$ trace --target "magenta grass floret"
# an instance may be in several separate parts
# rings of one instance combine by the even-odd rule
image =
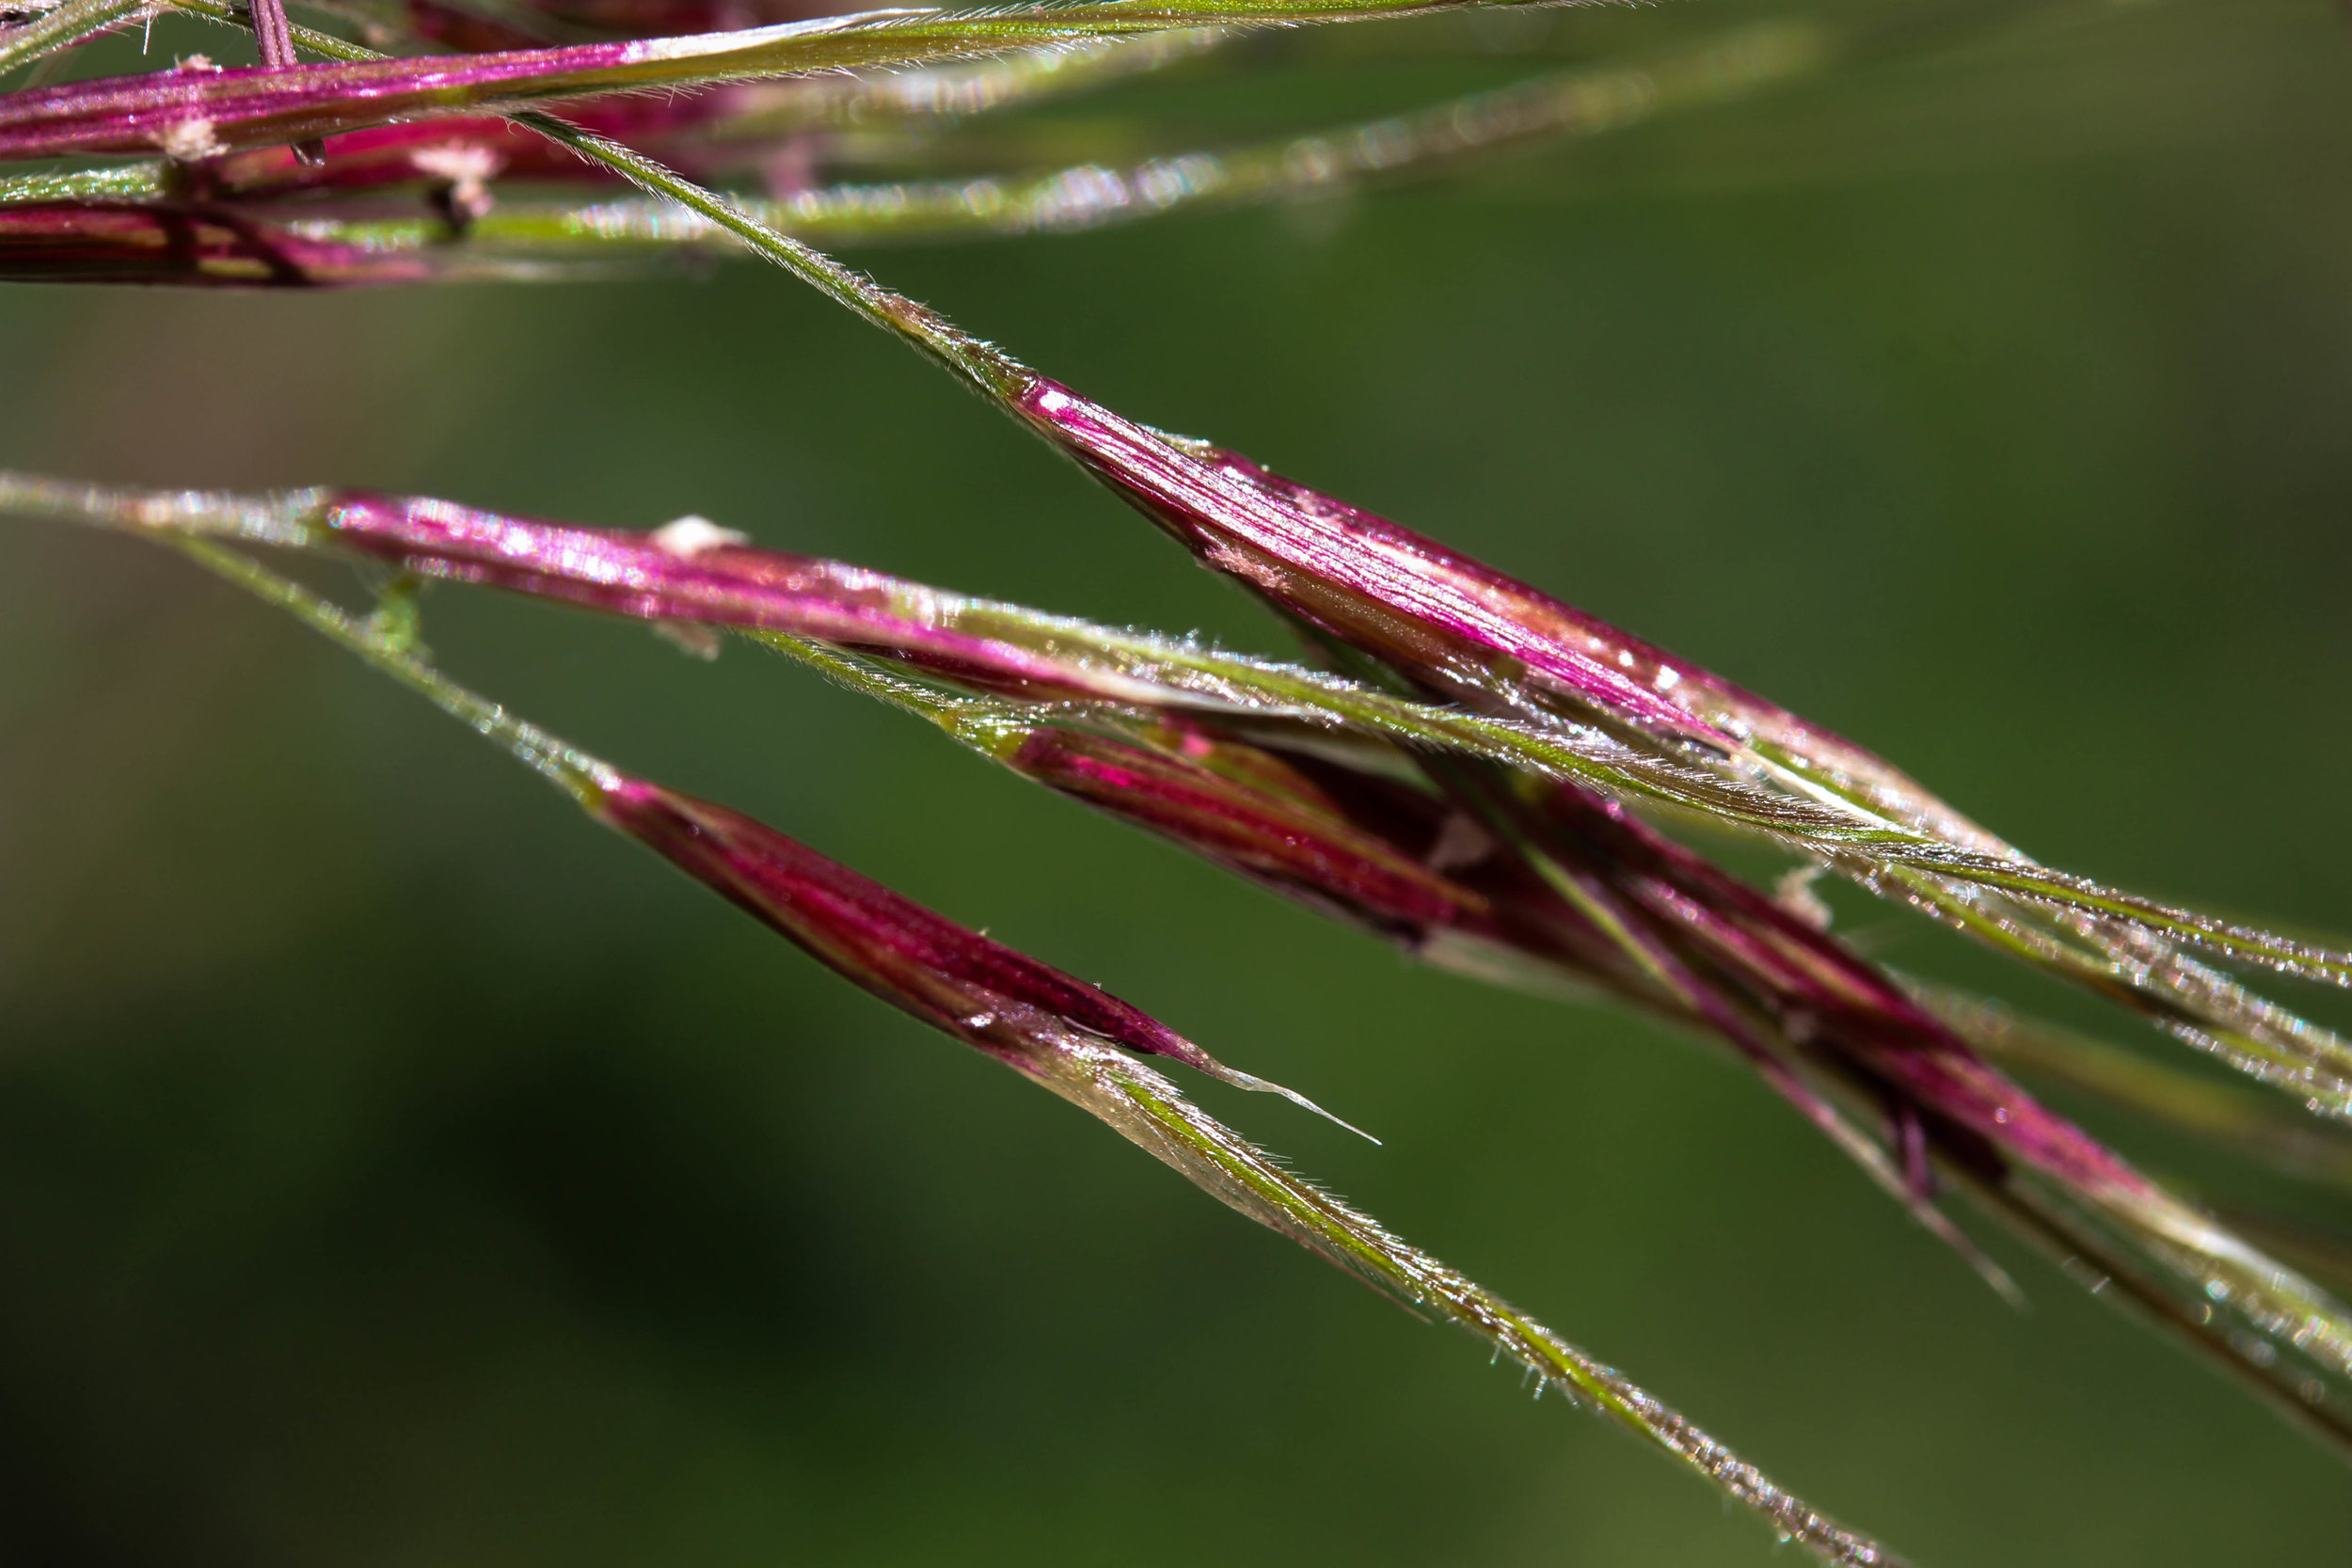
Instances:
[[[1378,656],[1458,694],[1531,684],[1613,717],[1623,715],[1681,736],[1727,748],[1730,739],[1669,694],[1699,673],[1647,645],[1392,522],[1287,481],[1225,450],[1168,438],[1041,376],[1015,405],[1039,429],[1217,570],[1244,578],[1284,609],[1343,642]]]
[[[1027,1071],[1032,1062],[1014,1044],[1054,1028],[1075,1029],[1143,1054],[1172,1060],[1226,1080],[1236,1076],[1198,1046],[1119,998],[931,911],[749,816],[640,779],[616,774],[592,810],[601,820],[651,848],[871,993],[932,1025]]]
[[[1997,1179],[2012,1159],[2086,1197],[2147,1197],[2153,1185],[2092,1136],[2036,1101],[1853,950],[1603,798],[1568,787],[1521,821],[1571,874],[1587,878],[1692,984],[1680,996],[1660,996],[1611,934],[1445,800],[1353,770],[1266,751],[1224,736],[1214,719],[1162,718],[1156,751],[1053,724],[1040,724],[1004,756],[1013,770],[1318,909],[1423,953],[1450,935],[1513,951],[1693,1023],[1741,1050],[1808,1118],[1823,1123],[1827,1107],[1781,1070],[1785,1056],[1805,1058],[1870,1092],[1887,1117],[1893,1145],[1907,1152],[1912,1196],[1925,1199],[1931,1185],[1920,1161],[1929,1148],[1984,1177]]]
[[[836,562],[721,542],[665,546],[659,533],[589,529],[504,515],[429,499],[336,492],[318,513],[334,543],[427,576],[494,586],[642,619],[693,622],[821,639],[1000,689],[1036,695],[1132,695],[1107,677],[1096,689],[1070,661],[1053,659],[1002,641],[946,628],[935,613],[950,597],[882,573]]]
[[[1778,746],[1884,813],[1951,844],[1995,855],[2012,851],[1875,754],[1708,671],[1438,542],[1205,442],[1168,436],[1032,372],[1010,404],[1026,422],[1172,535],[1206,565],[1245,581],[1277,608],[1340,643],[1375,657],[1430,689],[1488,710],[1538,710],[1721,752],[1757,742]]]
[[[1163,836],[1241,876],[1416,946],[1435,928],[1463,928],[1492,936],[1492,904],[1378,835],[1351,824],[1311,783],[1262,752],[1217,739],[1205,726],[1169,718],[1161,722],[1187,755],[1176,757],[1080,731],[1044,724],[1032,731],[1005,760],[1023,776]],[[1240,780],[1216,771],[1216,762],[1235,766],[1245,757],[1258,776]]]
[[[1788,1039],[1880,1085],[1899,1134],[1916,1117],[1941,1150],[1983,1172],[1996,1148],[2086,1196],[2143,1196],[2153,1185],[2084,1131],[2040,1104],[2013,1081],[1978,1057],[1947,1025],[1919,1007],[1884,972],[1781,905],[1644,823],[1620,803],[1565,786],[1547,798],[1545,846],[1605,870],[1609,879],[1686,950],[1767,1010]]]

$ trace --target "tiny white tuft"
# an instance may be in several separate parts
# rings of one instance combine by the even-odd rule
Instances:
[[[652,531],[651,539],[656,547],[667,554],[682,559],[690,559],[713,548],[741,546],[749,543],[749,536],[739,531],[723,528],[699,515],[688,515]]]
[[[1438,835],[1425,857],[1425,863],[1431,870],[1441,874],[1475,865],[1486,860],[1501,847],[1494,837],[1468,815],[1457,812],[1449,815],[1442,823]]]
[[[498,152],[478,144],[452,142],[418,150],[410,154],[411,166],[421,174],[448,182],[451,206],[467,222],[485,216],[493,205],[487,183],[503,169],[506,161]]]
[[[216,136],[214,121],[206,119],[197,118],[178,122],[166,129],[157,139],[157,145],[167,157],[180,161],[193,161],[220,155],[229,150]]]
[[[707,661],[715,660],[722,651],[722,641],[718,633],[708,626],[691,623],[664,621],[654,621],[651,627],[656,636],[691,657]]]
[[[419,150],[411,153],[410,162],[419,172],[453,182],[485,181],[496,175],[503,166],[503,159],[490,149],[461,142],[453,142]]]
[[[1827,868],[1819,864],[1806,864],[1791,868],[1775,880],[1772,897],[1783,909],[1817,930],[1828,931],[1833,924],[1833,912],[1829,905],[1815,890],[1813,884]]]

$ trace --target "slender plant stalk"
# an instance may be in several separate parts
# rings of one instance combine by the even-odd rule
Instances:
[[[1074,230],[1147,219],[1186,210],[1293,200],[1362,182],[1426,174],[1460,160],[1524,143],[1614,131],[1692,104],[1720,102],[1816,71],[1830,57],[1820,29],[1795,22],[1760,23],[1640,64],[1572,70],[1452,100],[1421,111],[1219,150],[1208,149],[1159,155],[1118,168],[1093,161],[1035,175],[830,184],[741,206],[756,223],[803,241],[855,243]],[[539,259],[684,248],[737,252],[741,242],[715,222],[667,201],[639,199],[561,205],[502,203],[467,230],[468,247],[510,249]],[[398,252],[420,252],[448,244],[447,227],[435,216],[303,220],[298,230],[305,238]],[[161,192],[160,165],[145,185],[116,171],[93,172],[88,195],[151,195]],[[24,199],[64,199],[77,193],[69,179],[24,185]],[[795,123],[832,107],[786,99],[784,112]],[[714,138],[742,128],[742,117],[728,117],[706,133]],[[749,124],[763,131],[772,117],[752,116]],[[0,205],[12,198],[0,182]]]
[[[365,58],[340,51],[338,63],[259,71],[180,72],[76,84],[0,97],[0,158],[150,151],[200,124],[211,151],[271,145],[326,135],[401,118],[453,115],[525,103],[616,92],[976,58],[1020,49],[1216,27],[1340,23],[1428,14],[1469,5],[1532,4],[1533,0],[1055,0],[966,11],[926,9],[876,11],[736,31],[461,56]]]
[[[298,61],[283,0],[247,0],[252,29],[263,67],[270,70],[280,70],[297,65]]]

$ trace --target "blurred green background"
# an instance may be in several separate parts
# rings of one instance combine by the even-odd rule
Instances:
[[[0,556],[0,1556],[56,1564],[1740,1564],[1770,1560],[1771,1541],[1664,1463],[1218,1207],[1069,1108],[850,990],[405,695],[180,562],[133,542],[9,521]],[[2351,925],[2352,40],[2320,0],[2185,0],[2019,16],[1766,96],[1420,186],[1081,236],[860,255],[884,277],[1133,416],[1203,435],[1458,544],[1872,744],[2037,854],[2136,888],[2319,928]],[[2352,1561],[2352,1489],[2341,1465],[2184,1356],[2000,1240],[2036,1306],[2010,1312],[1740,1072],[1648,1024],[1447,979],[1059,801],[749,649],[705,667],[626,626],[441,589],[426,632],[451,669],[621,764],[758,814],[911,894],[1156,1010],[1232,1062],[1295,1085],[1388,1139],[1376,1149],[1268,1101],[1202,1090],[1212,1107],[1675,1402],[1803,1493],[1932,1565]],[[930,370],[784,277],[745,263],[697,282],[241,297],[59,289],[0,292],[0,463],[121,483],[257,487],[332,481],[615,526],[700,513],[768,542],[1073,612],[1281,647],[1255,610]],[[1840,916],[1884,956],[2097,1019],[1854,896]],[[1200,96],[1200,106],[1303,121],[1368,89],[1330,70]],[[2124,1119],[2085,1113],[2131,1149],[2218,1191],[2276,1196]],[[1751,14],[1698,3],[1645,17],[1660,37]]]

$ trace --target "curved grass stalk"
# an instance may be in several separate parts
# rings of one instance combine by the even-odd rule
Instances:
[[[205,152],[295,142],[398,119],[461,114],[553,99],[976,58],[1023,49],[1205,28],[1354,22],[1430,13],[1459,6],[1534,4],[1534,0],[1059,0],[974,10],[914,9],[866,12],[731,32],[456,56],[363,58],[340,50],[334,62],[271,71],[168,71],[80,83],[0,97],[0,158],[149,152],[176,143],[196,146],[190,127],[201,125]]]
[[[742,206],[757,222],[809,241],[847,243],[1062,231],[1139,220],[1198,206],[1227,207],[1302,198],[1375,178],[1397,179],[1516,145],[1618,129],[1677,108],[1717,102],[1810,71],[1829,57],[1820,30],[1804,24],[1759,24],[1644,64],[1571,71],[1448,102],[1419,112],[1238,148],[1152,158],[1120,170],[1091,163],[1030,177],[829,185]],[[737,250],[731,235],[705,217],[643,198],[556,207],[504,203],[469,222],[459,247],[444,216],[344,219],[303,215],[265,225],[266,207],[243,206],[257,231],[350,261],[304,278],[312,283],[557,277],[584,255],[597,277],[649,249]],[[839,102],[798,107],[798,90],[780,101],[802,123],[871,104],[930,113],[968,112],[1042,87],[997,71],[1031,63],[1022,56],[968,69],[945,84],[922,81],[943,71],[788,84]],[[0,206],[167,198],[166,165],[159,162],[0,181]],[[0,263],[20,279],[36,264],[69,278],[110,251],[69,248],[65,240],[126,231],[120,261],[134,264],[143,253],[136,224],[113,211],[52,216],[56,254]],[[1081,77],[1117,65],[1121,73],[1155,69],[1199,53],[1220,36],[1204,32],[1116,42],[1077,57]],[[220,281],[277,282],[279,276],[247,259],[242,268],[216,272]],[[739,134],[739,117],[721,117],[694,135],[715,140]],[[531,265],[467,264],[465,255],[515,255]],[[1081,84],[1056,76],[1040,81],[1061,89]],[[370,255],[388,259],[372,270],[357,262]]]
[[[847,977],[1013,1068],[1085,1110],[1229,1206],[1413,1307],[1466,1329],[1555,1389],[1629,1431],[1825,1563],[1840,1568],[1900,1568],[1900,1559],[1809,1506],[1654,1396],[1494,1294],[1310,1183],[1189,1102],[1168,1079],[1127,1056],[1084,1014],[1009,1000],[925,948],[912,956],[892,944],[903,921],[952,931],[959,942],[1006,951],[832,864],[760,823],[623,773],[451,681],[415,653],[412,645],[210,540],[181,538],[177,545],[203,565],[276,605],[424,697],[538,772],[603,823],[637,839],[775,927]]]
[[[961,119],[1150,74],[1202,57],[1228,43],[1233,35],[1215,27],[1135,36],[1074,40],[979,61],[858,75],[818,77],[744,89],[707,128],[714,140],[755,139],[807,130],[871,125],[878,120]]]
[[[1303,198],[1375,179],[1391,179],[1523,144],[1621,129],[1672,110],[1722,101],[1812,72],[1831,58],[1823,31],[1802,22],[1773,22],[1740,28],[1713,41],[1638,64],[1562,71],[1401,115],[1220,150],[1200,150],[1153,157],[1118,168],[1090,162],[1037,175],[835,184],[769,201],[742,203],[755,222],[804,240],[848,243],[1079,230],[1134,221],[1193,207],[1226,207]],[[699,245],[729,235],[719,224],[669,203],[640,199],[557,209],[505,206],[474,227],[473,242],[535,250],[608,245]],[[406,246],[438,237],[429,223],[321,227],[320,236]]]

